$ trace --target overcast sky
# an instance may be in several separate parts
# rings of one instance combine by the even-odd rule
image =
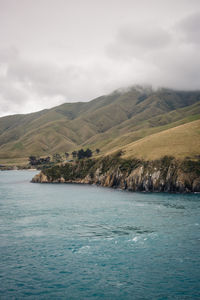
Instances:
[[[166,87],[189,90],[200,89],[200,0],[60,0],[0,0],[0,115],[30,112],[54,106],[64,102],[88,101],[98,96],[111,92],[115,89],[136,84],[150,84],[154,87]]]

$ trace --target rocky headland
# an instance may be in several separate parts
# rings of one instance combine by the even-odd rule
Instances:
[[[158,160],[150,161],[145,161],[137,159],[123,159],[117,156],[107,156],[103,158],[82,160],[72,163],[67,163],[64,165],[57,165],[51,168],[44,169],[32,179],[32,182],[37,183],[71,183],[94,184],[100,185],[106,187],[110,187],[119,188],[124,190],[152,192],[178,192],[182,193],[189,192],[200,192],[200,160],[193,161],[188,159],[182,160],[177,160],[172,157],[168,157],[166,156]]]

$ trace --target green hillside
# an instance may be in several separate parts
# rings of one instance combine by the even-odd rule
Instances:
[[[58,152],[70,152],[81,147],[89,147],[93,149],[100,148],[102,155],[146,137],[159,132],[164,132],[169,129],[187,123],[191,122],[200,118],[200,91],[192,92],[175,91],[167,89],[162,89],[154,91],[150,88],[135,87],[128,90],[116,91],[109,95],[100,97],[89,102],[69,103],[63,104],[54,108],[34,113],[23,115],[8,116],[0,118],[0,162],[4,160],[17,160],[26,158],[30,155],[48,155]]]
[[[122,155],[123,158],[130,158],[135,157],[146,160],[152,160],[159,159],[166,155],[175,157],[180,159],[189,158],[200,158],[200,120],[195,120],[197,121],[190,122],[158,133],[150,135],[120,148],[116,148],[114,152],[117,150],[121,150],[123,154]]]

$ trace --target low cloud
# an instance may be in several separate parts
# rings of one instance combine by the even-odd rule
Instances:
[[[155,87],[163,86],[178,89],[199,89],[200,75],[200,37],[199,33],[200,23],[200,13],[195,13],[181,19],[174,24],[163,27],[146,23],[142,24],[139,22],[126,25],[119,28],[112,40],[104,46],[104,50],[100,55],[86,58],[80,61],[58,65],[54,62],[46,62],[37,60],[33,61],[23,57],[17,47],[9,47],[5,49],[0,48],[0,93],[1,115],[13,113],[24,113],[38,110],[58,105],[64,102],[87,101],[100,95],[108,93],[117,88],[139,84],[149,84]]]
[[[118,59],[123,60],[134,58],[144,58],[147,54],[153,51],[157,51],[156,52],[161,50],[169,45],[171,41],[171,37],[170,33],[166,30],[154,25],[149,26],[149,24],[140,24],[136,23],[134,24],[128,25],[120,29],[117,35],[115,40],[112,44],[107,47],[107,52],[109,57]]]
[[[139,72],[137,74],[138,81],[149,83],[156,87],[164,86],[179,89],[200,89],[199,83],[200,81],[200,37],[199,33],[200,23],[200,13],[195,13],[184,18],[170,27],[164,29],[154,26],[149,29],[147,24],[140,27],[135,25],[135,24],[126,28],[122,28],[116,36],[115,40],[107,48],[107,56],[115,62],[122,61],[130,64],[130,72],[134,70],[134,64],[137,66],[136,73],[138,69],[143,69],[143,73]]]
[[[176,32],[180,35],[185,43],[190,43],[194,45],[199,45],[200,43],[200,31],[199,33],[200,25],[200,12],[197,12],[191,15],[190,15],[182,20],[176,24],[174,28]]]

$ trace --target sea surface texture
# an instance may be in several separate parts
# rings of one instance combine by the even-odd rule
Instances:
[[[85,185],[71,184],[36,184],[30,183],[31,178],[37,173],[32,171],[5,171],[0,173],[0,299],[111,299],[115,300],[154,299],[200,299],[200,194],[170,194],[136,193]]]

